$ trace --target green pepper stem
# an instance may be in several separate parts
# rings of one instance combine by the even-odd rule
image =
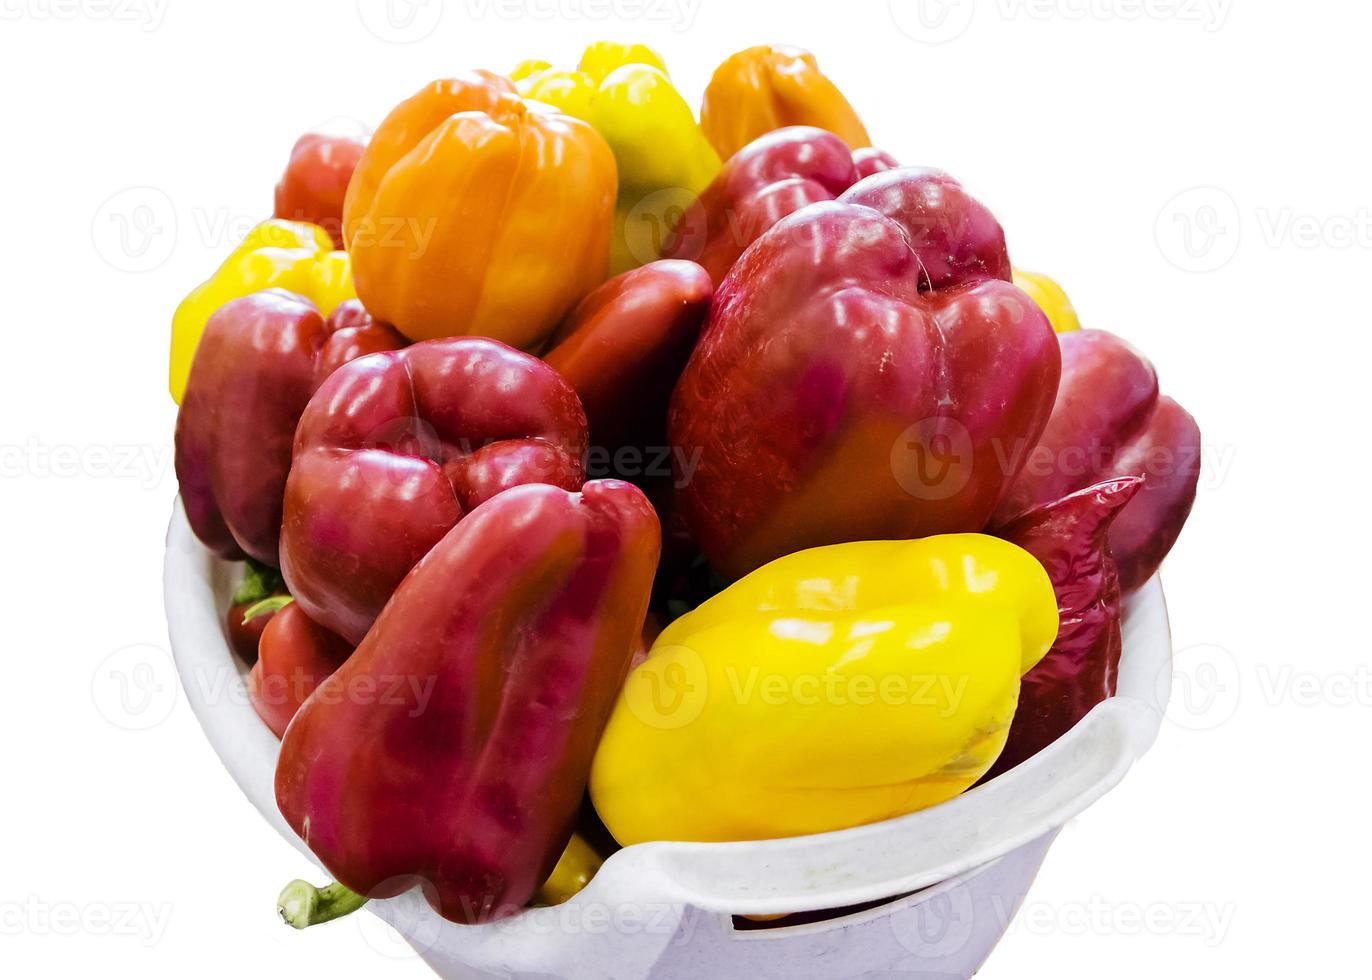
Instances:
[[[359,909],[368,902],[368,898],[355,892],[336,882],[318,888],[303,880],[294,880],[283,889],[278,899],[278,912],[285,923],[296,929],[302,929],[345,916]]]
[[[293,598],[288,595],[274,595],[254,603],[244,611],[242,623],[245,625],[253,619],[259,616],[276,612],[292,602]]]
[[[245,560],[244,576],[231,599],[231,606],[257,602],[279,591],[285,586],[280,572],[276,569],[249,558]]]

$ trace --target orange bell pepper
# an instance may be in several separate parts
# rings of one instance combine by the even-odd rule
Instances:
[[[853,150],[872,145],[869,136],[857,113],[836,86],[819,70],[814,54],[795,48],[762,45],[748,48],[729,57],[716,70],[706,90],[701,109],[701,125],[708,139],[724,161],[759,136],[790,125],[810,125],[836,134]]]
[[[520,98],[510,80],[490,72],[478,71],[430,84],[391,111],[375,133],[355,171],[344,206],[344,229],[358,295],[368,310],[414,341],[457,335],[485,336],[528,350],[536,349],[579,299],[606,278],[617,178],[614,157],[604,140],[589,124]]]

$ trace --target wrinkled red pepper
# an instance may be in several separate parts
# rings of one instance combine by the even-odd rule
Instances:
[[[696,263],[677,260],[660,260],[616,276],[586,295],[555,333],[544,359],[567,380],[580,398],[588,419],[591,445],[611,456],[625,447],[640,450],[665,447],[666,412],[670,393],[695,344],[713,292],[710,276]]]
[[[308,404],[297,427],[293,461],[286,485],[281,547],[282,571],[291,593],[310,618],[353,643],[358,643],[409,570],[468,512],[506,488],[526,483],[549,483],[572,491],[580,486],[587,443],[586,417],[573,389],[541,360],[490,339],[459,338],[436,340],[351,361],[329,377]]]
[[[898,166],[892,157],[883,151],[867,148],[854,152],[836,135],[814,127],[792,126],[776,130],[754,140],[728,160],[719,174],[676,224],[664,247],[664,256],[697,260],[717,285],[749,245],[780,220],[810,203],[833,200],[863,177]]]
[[[480,922],[519,911],[551,870],[573,830],[595,748],[640,636],[659,548],[658,520],[642,492],[622,481],[592,481],[576,494],[546,485],[517,486],[483,503],[445,535],[406,579],[356,651],[301,708],[285,734],[276,776],[276,799],[286,819],[341,884],[365,897],[391,897],[419,883],[437,912],[457,922]]]
[[[1032,506],[1048,502],[1101,481],[1129,476],[1144,477],[1143,488],[1110,527],[1110,544],[1126,596],[1149,580],[1175,543],[1194,503],[1200,468],[1200,431],[1194,419],[1175,401],[1159,394],[1158,379],[1152,364],[1141,353],[1117,336],[1098,329],[1061,334],[1062,379],[1050,420],[1035,448],[1025,456],[1023,467],[997,512],[995,522],[1002,523]]]
[[[267,620],[259,646],[259,657],[249,675],[248,690],[250,701],[259,716],[278,738],[282,738],[291,720],[308,698],[352,653],[353,646],[311,620],[295,602],[289,602],[277,611],[257,618]]]
[[[342,229],[343,204],[349,182],[366,146],[365,142],[350,136],[312,132],[301,136],[294,145],[286,169],[276,187],[274,217],[312,223],[325,229],[332,237],[335,250],[344,248]]]
[[[1005,749],[983,781],[1019,765],[1064,735],[1096,705],[1115,693],[1122,646],[1120,585],[1116,567],[1108,546],[1109,528],[1141,488],[1143,481],[1135,476],[1100,483],[1052,502],[1035,507],[991,532],[1016,544],[1038,558],[1048,572],[1058,601],[1060,628],[1053,646],[1040,662],[1022,678],[1019,701]]]
[[[189,524],[201,541],[221,558],[235,560],[248,556],[270,566],[277,566],[283,495],[297,422],[316,385],[317,374],[324,362],[337,363],[356,352],[403,345],[403,339],[388,327],[371,320],[356,302],[342,304],[326,322],[311,302],[285,290],[269,289],[227,303],[211,316],[195,355],[175,428],[175,467]]]
[[[984,528],[1014,475],[1002,462],[999,447],[1037,441],[1049,416],[1058,383],[1061,355],[1053,330],[1037,306],[1013,285],[1002,232],[989,212],[942,172],[909,168],[869,176],[832,203],[813,204],[774,225],[743,256],[717,290],[707,325],[673,395],[669,423],[670,442],[699,457],[692,479],[678,482],[677,502],[705,555],[725,576],[739,576],[772,559],[805,548],[844,541],[904,538]]]

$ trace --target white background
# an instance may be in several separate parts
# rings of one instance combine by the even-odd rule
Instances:
[[[904,161],[948,168],[999,213],[1018,264],[1058,276],[1088,325],[1120,332],[1153,356],[1166,387],[1201,421],[1208,452],[1195,514],[1165,570],[1177,652],[1177,703],[1156,747],[1115,792],[1067,828],[984,978],[1347,976],[1365,971],[1369,716],[1365,431],[1370,317],[1363,296],[1372,255],[1366,62],[1372,10],[1347,2],[1260,3],[1255,0],[996,0],[828,3],[648,0],[475,0],[419,7],[409,29],[388,27],[383,1],[0,0],[0,274],[5,284],[0,426],[5,648],[0,716],[0,974],[190,977],[205,969],[262,976],[425,977],[370,915],[298,935],[274,919],[276,889],[312,869],[246,803],[218,763],[173,682],[161,602],[162,535],[176,489],[170,461],[174,408],[165,391],[166,344],[172,308],[270,208],[272,188],[297,133],[341,115],[372,122],[429,79],[470,67],[507,68],[528,55],[572,62],[585,42],[604,36],[653,43],[694,102],[717,61],[745,44],[782,41],[810,47],[864,116],[874,139]],[[121,670],[153,700],[141,715],[122,712],[112,686]]]

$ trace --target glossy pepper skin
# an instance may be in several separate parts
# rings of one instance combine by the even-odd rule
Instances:
[[[639,490],[620,481],[592,481],[576,494],[545,485],[520,486],[493,497],[451,530],[407,577],[355,653],[307,700],[285,734],[276,776],[276,800],[289,823],[344,886],[370,897],[393,896],[418,883],[438,913],[456,922],[480,922],[515,912],[529,900],[553,868],[568,841],[581,803],[592,755],[627,668],[632,647],[644,618],[658,549],[658,519]],[[396,698],[365,700],[335,696],[366,680],[400,676],[422,682],[398,687]],[[429,692],[422,705],[415,690]]]
[[[586,417],[574,391],[551,367],[536,358],[490,339],[458,338],[426,342],[353,360],[333,373],[310,400],[296,430],[293,460],[286,485],[281,550],[282,571],[291,593],[309,617],[353,643],[359,643],[403,577],[466,514],[501,491],[523,483],[549,483],[572,491],[580,486],[587,443]]]
[[[297,424],[323,369],[366,351],[403,346],[403,338],[370,318],[355,300],[341,304],[327,322],[309,300],[281,289],[269,289],[228,302],[210,318],[198,349],[177,419],[175,438],[175,467],[188,520],[199,539],[220,557],[231,561],[248,556],[267,565],[277,567],[284,492]]]
[[[282,288],[307,298],[326,316],[345,299],[355,298],[348,253],[332,250],[332,240],[326,230],[312,224],[272,219],[255,226],[210,279],[194,289],[178,306],[173,316],[169,376],[169,386],[174,401],[181,402],[196,350],[211,315],[228,301],[270,288]]]
[[[1200,472],[1200,431],[1194,419],[1173,399],[1160,395],[1154,366],[1137,350],[1114,334],[1092,329],[1061,334],[1062,380],[1049,422],[997,512],[996,523],[1003,523],[1035,505],[1051,501],[1098,482],[1130,476],[1144,477],[1143,487],[1110,527],[1110,543],[1124,595],[1135,591],[1153,575],[1178,538],[1194,502]]]
[[[480,71],[432,83],[393,109],[377,129],[354,173],[344,208],[344,227],[359,296],[369,310],[413,340],[462,335],[490,337],[524,349],[536,349],[577,301],[606,277],[616,174],[613,153],[592,127],[580,120],[523,102],[507,78]]]
[[[288,725],[303,703],[352,654],[353,646],[309,619],[296,603],[292,602],[271,615],[261,635],[258,659],[249,675],[248,690],[250,700],[257,714],[278,738],[283,737]]]
[[[334,249],[343,249],[342,220],[343,206],[348,184],[365,147],[365,142],[350,135],[310,132],[301,136],[294,145],[286,168],[275,189],[274,218],[308,222],[325,229],[331,237]]]
[[[837,135],[811,127],[793,126],[762,135],[728,159],[721,172],[675,226],[663,248],[664,256],[697,260],[718,284],[748,246],[784,217],[811,203],[834,200],[862,177],[895,167],[894,160],[881,151],[853,153]]]
[[[990,779],[1020,764],[1063,736],[1097,704],[1115,694],[1122,646],[1120,585],[1107,538],[1111,523],[1140,488],[1142,480],[1133,477],[1103,482],[1028,511],[992,533],[1020,546],[1041,562],[1049,576],[1057,599],[1060,627],[1052,649],[1022,679],[1018,705],[1005,748],[986,777]]]
[[[813,126],[835,134],[854,150],[871,145],[870,137],[856,112],[836,86],[819,69],[814,55],[798,48],[762,45],[742,50],[727,58],[715,71],[705,91],[701,109],[701,127],[723,160],[728,158],[755,139],[771,131],[794,125]]]
[[[566,379],[579,396],[588,418],[591,444],[612,455],[623,447],[638,449],[666,446],[666,418],[669,396],[697,340],[714,291],[708,273],[693,262],[661,259],[614,277],[586,296],[557,330],[543,359]]]
[[[1060,357],[1056,338],[1040,310],[1013,285],[1001,230],[992,215],[944,173],[910,168],[877,173],[854,186],[836,202],[810,205],[776,224],[748,249],[717,290],[704,332],[672,396],[669,441],[698,456],[691,479],[678,481],[677,503],[707,559],[725,577],[737,577],[790,551],[839,542],[914,537],[984,528],[1014,478],[1012,447],[1034,444],[1048,419],[1058,384]]]
[[[764,839],[837,830],[898,816],[951,799],[976,782],[1001,752],[1020,691],[1020,679],[1048,650],[1057,631],[1057,605],[1045,569],[1023,549],[987,535],[968,534],[836,545],[789,554],[752,573],[669,625],[627,680],[594,760],[590,786],[597,811],[618,842],[625,845],[651,840],[716,841]]]
[[[720,158],[703,134],[688,103],[676,90],[660,57],[646,46],[599,42],[588,46],[576,70],[554,68],[542,62],[527,62],[513,73],[520,93],[590,123],[604,138],[616,157],[618,190],[611,247],[611,274],[618,274],[657,258],[671,223],[712,180],[721,167]]]

